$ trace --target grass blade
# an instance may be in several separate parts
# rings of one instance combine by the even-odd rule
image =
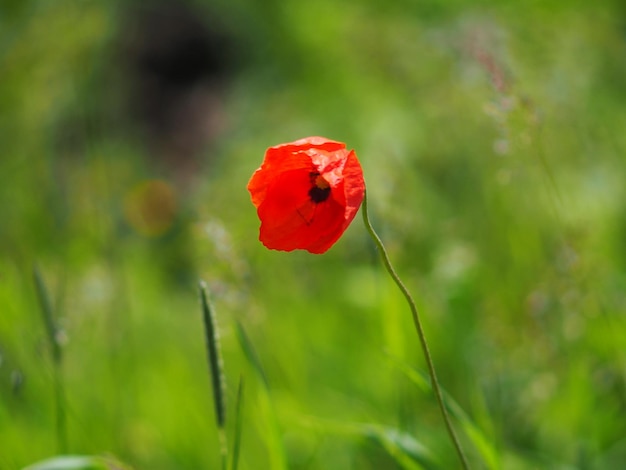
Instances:
[[[35,265],[33,268],[33,277],[36,290],[37,296],[48,341],[53,364],[54,396],[55,394],[57,451],[64,454],[68,451],[65,407],[65,400],[63,382],[62,365],[63,359],[61,345],[59,341],[59,332],[54,319],[54,314],[49,294],[39,268]]]
[[[497,450],[491,441],[474,422],[458,403],[444,390],[442,390],[445,405],[449,412],[461,425],[465,433],[483,459],[487,468],[496,470],[501,467]],[[423,373],[397,359],[389,356],[392,361],[407,377],[410,380],[426,393],[430,392],[431,386],[427,376]]]
[[[118,461],[108,457],[64,455],[58,456],[42,461],[36,463],[23,469],[24,470],[130,470],[130,467],[126,466]]]
[[[254,368],[264,385],[265,389],[269,389],[269,386],[266,374],[260,361],[259,357],[242,325],[236,320],[236,327],[238,339],[249,362]]]
[[[225,431],[226,411],[225,394],[226,390],[225,379],[223,372],[223,364],[219,342],[219,335],[216,320],[213,311],[210,307],[206,291],[206,285],[202,280],[199,284],[200,298],[202,310],[208,361],[213,393],[216,423],[219,431],[220,441],[220,450],[222,457],[222,467],[225,468],[227,460],[227,445]]]
[[[420,442],[410,435],[393,428],[380,426],[371,425],[369,426],[363,426],[362,434],[372,439],[384,448],[391,457],[404,469],[408,470],[427,469],[432,470],[440,468],[431,452]]]
[[[236,328],[239,341],[246,357],[248,361],[252,366],[259,377],[262,385],[262,393],[259,397],[258,405],[260,410],[267,418],[267,430],[265,437],[267,445],[272,469],[277,470],[288,469],[287,460],[279,422],[276,413],[270,392],[269,383],[263,367],[256,351],[242,325],[236,321]]]
[[[393,460],[402,468],[406,470],[438,470],[442,467],[432,452],[422,443],[414,437],[407,433],[392,427],[368,423],[339,422],[339,421],[308,416],[299,418],[301,424],[324,433],[329,433],[367,439],[382,447]]]
[[[48,339],[52,358],[55,364],[60,364],[62,360],[62,353],[58,338],[58,333],[54,318],[53,309],[48,290],[38,267],[34,265],[33,270],[33,277],[36,289],[38,301],[40,305],[40,309],[42,314],[42,318]]]
[[[243,398],[244,386],[244,382],[243,377],[240,377],[238,386],[235,410],[235,424],[233,442],[233,447],[231,465],[230,470],[237,470],[238,466],[240,447],[241,443],[242,425]]]

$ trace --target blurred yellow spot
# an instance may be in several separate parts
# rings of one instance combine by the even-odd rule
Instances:
[[[171,186],[166,182],[159,180],[149,180],[140,183],[130,190],[126,196],[124,203],[124,213],[127,221],[137,232],[145,236],[154,237],[161,235],[168,231],[172,225],[176,214],[177,204],[175,193]]]

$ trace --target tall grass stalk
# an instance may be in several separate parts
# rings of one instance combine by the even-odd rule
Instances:
[[[208,360],[213,393],[216,422],[218,429],[222,469],[226,470],[228,457],[228,447],[225,426],[226,414],[225,391],[226,393],[225,378],[223,372],[223,364],[219,342],[219,336],[215,316],[213,311],[210,306],[206,292],[207,288],[205,283],[202,280],[199,284],[200,297],[202,309]]]
[[[54,389],[57,450],[61,455],[67,453],[68,445],[65,406],[65,399],[63,373],[62,367],[63,357],[61,346],[59,340],[59,331],[55,321],[53,309],[49,294],[39,268],[35,265],[33,268],[33,277],[48,342],[52,360]]]
[[[368,232],[376,245],[381,257],[383,263],[387,271],[404,296],[408,303],[410,308],[414,325],[421,344],[431,381],[433,391],[435,396],[450,438],[457,453],[461,464],[464,469],[469,469],[468,463],[462,448],[453,427],[445,405],[442,391],[438,381],[435,369],[417,307],[410,293],[396,272],[392,265],[387,252],[380,238],[374,229],[369,219],[367,199],[367,194],[365,194],[362,207],[362,213],[365,226]]]

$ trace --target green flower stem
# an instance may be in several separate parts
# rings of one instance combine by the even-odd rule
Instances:
[[[463,468],[470,469],[458,439],[453,428],[450,418],[444,403],[443,396],[436,374],[434,364],[429,349],[422,324],[419,315],[417,307],[410,293],[399,277],[392,265],[385,248],[380,238],[372,226],[369,218],[367,202],[367,194],[365,194],[362,206],[362,211],[364,223],[366,228],[377,247],[381,256],[382,261],[387,271],[406,299],[409,305],[414,323],[422,348],[429,372],[432,387],[450,438],[455,448]]]

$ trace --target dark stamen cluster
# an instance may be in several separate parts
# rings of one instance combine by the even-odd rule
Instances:
[[[320,203],[324,201],[329,197],[331,188],[330,187],[324,188],[320,188],[314,185],[308,192],[310,198],[312,202],[316,203]]]
[[[316,180],[320,173],[318,172],[310,172],[310,179],[312,186],[308,192],[308,194],[312,202],[316,203],[320,203],[324,201],[329,197],[331,189],[330,187],[320,187],[316,184]]]

